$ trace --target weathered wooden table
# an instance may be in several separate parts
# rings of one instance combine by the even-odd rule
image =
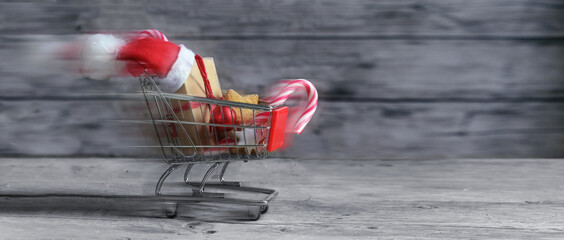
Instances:
[[[564,233],[564,161],[544,159],[427,160],[393,161],[371,160],[321,160],[275,159],[235,164],[226,177],[243,180],[249,185],[271,187],[280,190],[280,196],[271,204],[269,212],[258,221],[204,221],[195,213],[188,211],[180,212],[180,218],[170,219],[151,214],[121,214],[120,208],[128,204],[127,200],[106,196],[117,195],[143,196],[152,194],[154,182],[166,165],[156,160],[144,159],[5,158],[0,160],[0,226],[1,238],[8,239],[44,238],[169,239],[205,238],[216,239],[296,239],[300,238],[323,239],[400,239],[409,238],[432,239],[472,238],[519,239],[563,239]],[[49,193],[58,195],[38,197],[16,197],[15,193],[24,195]],[[80,197],[81,194],[105,196],[100,198]],[[222,214],[216,213],[217,220]]]

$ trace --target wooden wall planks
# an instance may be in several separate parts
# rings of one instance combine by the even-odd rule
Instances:
[[[302,77],[314,80],[322,98],[318,115],[303,135],[295,139],[295,147],[279,156],[322,158],[329,155],[345,158],[514,157],[561,157],[564,153],[564,130],[562,126],[564,75],[564,25],[561,1],[501,1],[316,1],[302,2],[285,0],[272,2],[254,1],[171,1],[163,3],[62,1],[58,2],[0,2],[0,55],[9,61],[0,61],[0,155],[146,155],[143,151],[107,148],[117,144],[149,141],[138,127],[123,128],[102,120],[139,117],[138,111],[125,111],[133,103],[112,100],[100,95],[81,96],[86,92],[129,92],[137,89],[136,82],[125,78],[105,82],[91,81],[62,72],[58,62],[49,61],[43,55],[63,41],[75,38],[77,33],[105,30],[119,31],[149,28],[160,29],[178,43],[184,43],[201,54],[215,57],[223,87],[258,92],[277,79]]]
[[[492,155],[503,157],[519,156],[556,157],[561,154],[561,144],[564,139],[564,129],[561,124],[564,116],[562,103],[547,104],[543,103],[409,103],[380,103],[368,102],[362,103],[333,102],[322,106],[317,121],[310,126],[312,133],[296,139],[296,146],[304,145],[313,146],[317,149],[325,149],[333,156],[343,158],[365,158],[369,156],[377,156],[381,158],[420,158],[435,157],[444,158],[464,156],[482,157]],[[294,148],[289,154],[301,156],[315,157],[315,153],[309,153],[307,148]]]
[[[1,2],[0,13],[4,21],[0,30],[5,33],[19,33],[65,34],[86,31],[113,30],[120,31],[152,27],[160,29],[170,35],[211,38],[255,37],[262,38],[266,37],[311,36],[332,38],[337,37],[401,37],[412,36],[416,38],[422,36],[483,37],[561,37],[564,30],[564,24],[561,12],[562,2],[557,0],[536,1],[518,0],[499,0],[494,2],[486,0],[473,1],[455,0],[418,0],[371,1],[363,0],[342,1],[336,0],[317,0],[304,2],[291,0],[269,1],[222,0],[212,2],[199,0],[185,1],[179,0],[160,2],[117,1],[106,0],[101,1],[13,2]]]
[[[447,99],[486,100],[561,97],[564,90],[564,62],[556,60],[564,58],[564,45],[559,43],[499,41],[405,40],[232,40],[212,41],[176,39],[176,42],[185,44],[204,56],[214,56],[223,87],[241,89],[258,92],[276,80],[291,78],[304,78],[314,80],[323,99]],[[70,93],[80,91],[109,91],[121,84],[128,85],[121,92],[134,87],[125,80],[115,80],[109,83],[80,79],[76,76],[61,74],[61,69],[44,66],[29,68],[18,67],[28,65],[34,54],[28,51],[28,56],[0,63],[4,75],[9,75],[1,83],[0,94],[4,96],[27,95],[39,96]],[[12,36],[0,49],[1,56],[10,56],[49,42],[45,48],[50,48],[70,37],[22,37]],[[52,93],[49,89],[58,89],[59,93]]]
[[[5,154],[19,155],[23,154],[38,155],[79,155],[98,154],[109,155],[127,152],[129,150],[117,146],[132,145],[139,145],[149,137],[143,135],[145,128],[140,125],[126,125],[109,122],[109,120],[132,119],[141,119],[146,111],[142,102],[99,100],[49,101],[35,100],[27,101],[4,101],[1,106],[0,121],[2,128],[2,134],[0,134],[0,151]],[[138,154],[144,152],[133,151]]]
[[[558,157],[561,153],[561,145],[564,140],[564,128],[561,124],[564,120],[564,103],[412,103],[338,102],[321,102],[318,114],[303,134],[294,139],[294,147],[276,156],[285,157],[299,156],[303,158],[316,158],[330,155],[334,158],[406,158],[457,157],[461,156],[478,157],[495,155],[501,157]],[[98,100],[72,101],[38,101],[4,101],[1,108],[0,121],[2,131],[0,135],[0,150],[3,154],[18,155],[55,155],[156,156],[155,149],[122,148],[117,146],[136,145],[153,145],[153,133],[150,126],[108,122],[117,119],[147,119],[143,102]]]

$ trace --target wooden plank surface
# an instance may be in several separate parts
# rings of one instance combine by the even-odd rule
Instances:
[[[280,195],[271,205],[270,211],[257,222],[207,222],[197,217],[173,219],[121,215],[112,205],[120,204],[120,199],[101,201],[75,197],[55,199],[45,198],[28,199],[4,197],[0,199],[0,228],[3,236],[10,239],[53,238],[151,239],[158,238],[180,239],[205,237],[209,239],[261,239],[274,237],[278,239],[375,239],[441,239],[464,238],[497,239],[560,239],[564,235],[562,210],[564,206],[561,183],[563,179],[564,161],[541,159],[513,159],[398,161],[341,161],[329,160],[272,159],[245,163],[236,163],[227,174],[227,178],[244,180],[250,185],[278,188]],[[4,195],[12,193],[27,194],[47,193],[72,194],[84,193],[105,195],[118,194],[140,195],[151,194],[154,181],[166,165],[150,159],[99,159],[3,158],[0,162],[0,191]],[[32,204],[34,211],[22,209],[22,204]],[[181,181],[181,175],[172,175],[176,180]],[[165,187],[178,186],[171,183]]]
[[[162,30],[172,35],[211,38],[232,38],[323,37],[396,37],[403,38],[415,36],[434,37],[463,37],[487,38],[491,37],[530,38],[562,37],[564,29],[561,11],[562,4],[559,0],[535,1],[518,0],[476,1],[452,0],[416,1],[411,0],[381,1],[368,1],[364,0],[344,1],[332,0],[303,2],[290,0],[278,1],[187,1],[145,2],[141,5],[136,1],[100,1],[14,2],[10,1],[1,3],[0,12],[3,22],[0,31],[7,33],[59,33],[63,34],[104,30],[128,31],[132,29],[154,28]]]

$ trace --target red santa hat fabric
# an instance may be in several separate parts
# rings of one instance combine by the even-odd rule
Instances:
[[[154,76],[157,84],[162,91],[169,92],[176,92],[188,77],[191,71],[194,61],[195,54],[183,45],[177,45],[162,39],[152,38],[141,38],[135,39],[127,43],[124,41],[111,35],[103,34],[92,35],[86,42],[86,45],[83,50],[83,73],[88,77],[94,79],[106,79],[120,72],[126,64],[124,63],[129,63],[127,69],[132,76],[136,77],[144,71]]]

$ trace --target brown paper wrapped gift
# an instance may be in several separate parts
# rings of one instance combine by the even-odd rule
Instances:
[[[175,110],[176,114],[181,121],[207,123],[209,123],[211,114],[209,105],[205,104],[200,105],[199,107],[189,108],[190,104],[186,101],[178,101],[174,100],[171,104]],[[204,81],[197,64],[195,62],[194,65],[189,76],[181,87],[176,93],[201,97],[206,97]],[[209,127],[200,125],[183,124],[183,125],[192,141],[196,145],[215,145],[215,140]],[[222,97],[222,93],[216,70],[214,63],[213,58],[203,58],[204,64],[213,94],[216,98]],[[177,137],[183,145],[190,146],[192,145],[191,141],[185,136],[180,129],[177,129]],[[190,154],[194,153],[193,147],[183,149],[185,154]],[[198,152],[201,152],[203,149],[199,147]]]

